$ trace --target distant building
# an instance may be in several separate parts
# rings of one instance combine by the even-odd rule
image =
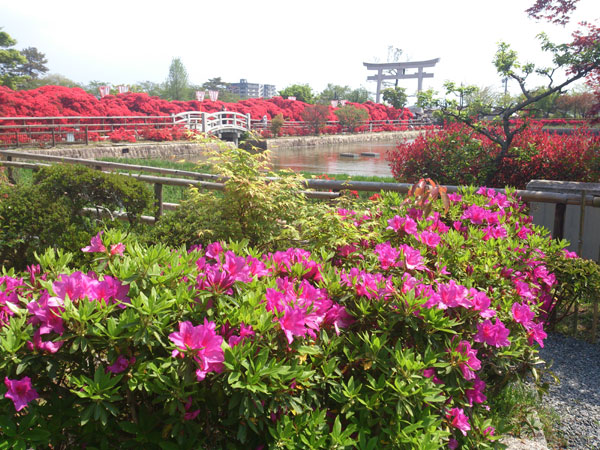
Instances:
[[[250,83],[245,79],[240,79],[240,83],[230,83],[227,89],[228,91],[239,95],[244,98],[269,98],[273,97],[277,94],[275,85],[264,84],[254,83]]]

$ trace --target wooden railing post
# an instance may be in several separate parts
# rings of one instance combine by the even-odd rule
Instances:
[[[155,183],[154,187],[155,197],[155,219],[158,220],[161,216],[163,212],[163,185],[160,183]]]
[[[555,239],[562,240],[564,236],[564,229],[566,206],[568,206],[564,203],[557,203],[555,209],[554,221],[553,232],[553,238]]]
[[[88,131],[88,127],[86,124],[85,129],[85,145],[89,145],[89,138]]]

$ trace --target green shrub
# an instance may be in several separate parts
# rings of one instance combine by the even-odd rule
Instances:
[[[41,169],[34,177],[34,185],[1,186],[0,209],[0,265],[6,265],[21,269],[34,262],[34,253],[41,253],[48,247],[77,251],[87,243],[90,234],[95,234],[106,222],[81,214],[82,207],[96,206],[103,210],[125,209],[131,221],[135,222],[145,208],[149,207],[151,199],[148,189],[138,181],[121,176],[101,173],[81,166],[57,165]],[[112,226],[122,226],[115,222]]]
[[[556,278],[556,284],[554,289],[555,305],[547,320],[549,329],[554,330],[558,324],[566,318],[574,305],[580,306],[589,305],[598,300],[600,296],[600,268],[595,261],[579,258],[570,252],[563,254],[554,254],[548,258],[548,266]]]
[[[272,118],[270,126],[270,130],[272,133],[274,137],[278,137],[285,122],[283,115],[280,113],[278,114]]]
[[[110,211],[123,210],[127,213],[129,220],[135,222],[145,209],[149,208],[152,203],[152,196],[146,185],[132,178],[113,174],[109,174],[78,165],[56,165],[39,170],[34,177],[34,182],[43,191],[52,198],[64,198],[75,216],[85,207],[101,207]]]
[[[369,114],[367,110],[362,108],[351,105],[345,105],[333,111],[338,119],[339,123],[342,128],[348,128],[352,133],[357,128],[362,125],[362,123],[369,120]]]
[[[301,193],[302,185],[302,177],[289,172],[279,172],[276,179],[267,180],[266,175],[276,175],[268,171],[268,153],[253,154],[241,149],[226,148],[217,153],[212,153],[213,171],[225,179],[224,191],[203,191],[193,188],[189,192],[188,197],[174,213],[165,214],[157,224],[152,235],[154,241],[173,246],[203,244],[221,240],[248,240],[251,245],[263,248],[273,248],[280,245],[279,241],[287,241],[297,235],[293,224],[304,208],[306,201]]]

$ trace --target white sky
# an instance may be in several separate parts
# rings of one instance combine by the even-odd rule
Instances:
[[[600,17],[600,0],[582,0],[569,26],[565,28],[529,19],[524,11],[534,0],[373,0],[360,2],[356,0],[306,0],[300,1],[240,0],[174,0],[120,0],[89,1],[85,0],[0,0],[0,27],[18,41],[16,48],[34,47],[46,54],[50,73],[58,73],[82,84],[95,79],[117,85],[145,81],[164,82],[172,57],[180,57],[187,70],[190,82],[200,84],[211,78],[220,76],[224,81],[237,82],[241,77],[251,82],[274,84],[278,90],[295,83],[308,83],[317,93],[330,82],[357,88],[362,86],[374,93],[376,82],[367,82],[368,73],[362,62],[385,62],[389,45],[403,49],[402,61],[442,58],[433,70],[434,78],[424,80],[424,88],[442,89],[442,83],[447,80],[501,90],[501,82],[492,63],[498,41],[505,41],[518,51],[523,61],[540,62],[545,61],[535,36],[545,30],[555,42],[567,42],[577,22],[583,20],[593,22]],[[416,80],[405,80],[400,82],[410,95],[416,91]]]

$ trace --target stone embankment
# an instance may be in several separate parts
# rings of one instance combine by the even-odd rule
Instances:
[[[36,153],[85,159],[91,159],[109,157],[119,158],[162,159],[166,160],[176,158],[180,158],[188,156],[196,156],[208,149],[219,149],[219,144],[176,142],[174,143],[143,143],[121,144],[109,146],[100,145],[96,146],[95,145],[71,147],[60,147],[44,149],[30,149],[24,150],[28,153]]]
[[[418,130],[411,130],[409,131],[368,133],[358,134],[326,135],[320,136],[285,137],[270,139],[266,141],[269,150],[319,146],[339,145],[364,142],[392,141],[402,141],[416,138],[425,131]]]
[[[85,159],[91,159],[109,157],[117,158],[164,159],[182,158],[201,155],[207,149],[219,149],[222,144],[205,143],[173,142],[171,143],[139,143],[107,145],[95,145],[51,148],[45,149],[29,149],[23,150],[29,153],[37,153]],[[401,132],[389,132],[354,134],[293,137],[286,137],[266,140],[266,148],[272,151],[279,149],[288,149],[319,146],[339,145],[364,142],[386,142],[403,141],[416,138],[423,131],[403,131]]]

